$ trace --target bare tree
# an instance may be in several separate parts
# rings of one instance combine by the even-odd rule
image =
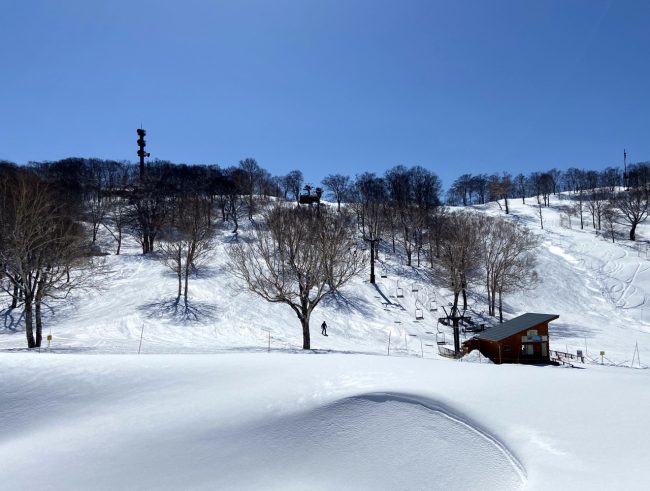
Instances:
[[[358,227],[364,240],[368,242],[370,246],[370,283],[375,284],[375,260],[377,256],[378,244],[381,237],[382,229],[385,221],[384,208],[386,197],[386,190],[384,180],[371,173],[364,173],[357,177],[354,187],[353,198],[353,208],[356,213]]]
[[[356,249],[355,241],[351,236],[351,221],[348,215],[343,213],[334,215],[324,212],[320,213],[308,208],[288,208],[278,205],[266,213],[264,224],[254,224],[255,241],[248,243],[236,243],[228,248],[229,266],[234,275],[243,281],[248,289],[269,302],[287,304],[296,314],[302,326],[303,349],[310,349],[310,318],[313,311],[323,299],[343,286],[363,268],[364,254]]]
[[[299,170],[293,170],[286,175],[283,179],[283,183],[285,198],[288,192],[292,195],[294,200],[299,204],[300,194],[303,187],[303,181],[304,181],[302,172]]]
[[[609,203],[604,207],[602,212],[602,216],[605,227],[605,231],[607,235],[611,238],[613,243],[615,242],[616,232],[616,225],[618,221],[619,216],[619,212],[613,204]]]
[[[340,211],[341,203],[343,199],[345,199],[349,191],[350,185],[350,177],[340,174],[330,174],[323,179],[322,183],[334,197],[337,203],[337,211]]]
[[[42,326],[41,305],[46,298],[64,298],[74,289],[90,281],[92,277],[92,263],[84,248],[86,240],[82,227],[66,207],[68,203],[54,192],[46,183],[30,170],[17,170],[13,175],[4,177],[0,182],[0,194],[3,198],[0,222],[2,242],[0,261],[3,268],[2,288],[15,297],[17,290],[23,303],[27,344],[29,348],[40,347],[42,339]]]
[[[116,255],[120,255],[124,231],[128,224],[131,213],[129,206],[123,199],[118,197],[110,200],[107,204],[106,218],[102,223],[104,227],[111,235],[117,243]]]
[[[241,177],[239,184],[243,192],[248,198],[248,217],[251,221],[255,212],[255,204],[254,195],[258,188],[263,174],[262,170],[255,159],[251,158],[248,158],[240,161],[239,168],[242,172],[237,176]]]
[[[623,219],[629,223],[630,227],[629,237],[631,241],[635,241],[636,237],[636,227],[647,218],[650,211],[650,204],[647,190],[640,188],[632,188],[628,191],[620,192],[614,199],[613,203],[620,212]]]
[[[488,315],[496,316],[497,298],[498,300],[499,319],[503,323],[503,305],[502,300],[504,293],[518,289],[525,289],[535,285],[537,276],[535,270],[535,259],[534,250],[538,247],[539,239],[525,227],[498,217],[483,217],[480,221],[480,228],[482,239],[482,255],[488,301]]]
[[[186,308],[188,304],[189,279],[192,272],[196,271],[212,248],[214,232],[209,213],[210,203],[208,199],[197,194],[184,196],[177,200],[175,209],[173,214],[174,220],[166,225],[161,232],[161,239],[159,243],[160,257],[169,268],[176,273],[178,281],[177,302],[179,301],[182,293]]]
[[[470,282],[478,277],[480,270],[481,262],[480,258],[481,242],[480,236],[481,232],[480,222],[476,213],[458,212],[449,213],[445,221],[440,249],[439,265],[442,269],[442,273],[448,277],[450,289],[453,293],[453,310],[458,309],[459,294],[463,293],[463,309],[467,308],[466,292]]]
[[[525,200],[528,188],[528,181],[524,175],[520,173],[515,178],[515,182],[514,186],[515,186],[517,194],[522,200],[522,204],[525,204]]]

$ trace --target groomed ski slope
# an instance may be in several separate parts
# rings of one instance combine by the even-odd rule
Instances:
[[[452,362],[437,355],[436,320],[450,298],[443,278],[431,277],[423,261],[422,268],[404,266],[400,255],[383,248],[379,258],[386,266],[387,278],[379,278],[376,288],[360,277],[316,310],[312,318],[312,353],[302,353],[299,323],[288,306],[268,304],[244,291],[226,270],[224,248],[231,235],[224,231],[210,263],[190,284],[190,311],[174,310],[175,277],[153,258],[140,255],[135,243],[127,243],[124,255],[105,257],[110,272],[99,290],[77,292],[67,300],[52,302],[45,318],[45,334],[53,333],[52,350],[27,354],[19,312],[3,311],[0,332],[0,489],[625,489],[650,487],[644,468],[650,449],[646,411],[650,404],[650,370],[629,367],[636,342],[643,367],[650,357],[649,262],[647,255],[648,224],[639,228],[640,245],[623,240],[614,244],[573,220],[571,229],[559,210],[567,201],[553,198],[551,209],[544,209],[544,230],[540,229],[535,207],[513,200],[509,219],[525,222],[540,237],[539,262],[540,283],[531,290],[506,297],[506,318],[528,311],[559,314],[550,331],[552,349],[572,352],[581,348],[594,363],[605,350],[605,366],[587,362],[582,370],[559,367],[504,366]],[[470,297],[471,315],[488,323],[480,286]],[[495,203],[476,208],[479,213],[504,214]],[[322,319],[328,321],[328,338],[318,334]],[[415,307],[422,307],[424,320],[415,321]],[[403,288],[404,298],[396,298],[396,288]],[[442,328],[447,344],[452,333]],[[386,356],[390,334],[391,356]]]

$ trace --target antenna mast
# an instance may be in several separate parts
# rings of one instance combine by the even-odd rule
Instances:
[[[145,130],[141,128],[137,129],[137,131],[139,138],[137,141],[139,148],[137,155],[139,156],[140,170],[140,181],[142,182],[144,178],[145,168],[144,158],[150,156],[150,153],[146,152],[145,151],[146,142],[144,138],[146,134]]]
[[[623,151],[623,184],[625,187],[626,192],[628,188],[627,185],[627,153],[624,148]]]

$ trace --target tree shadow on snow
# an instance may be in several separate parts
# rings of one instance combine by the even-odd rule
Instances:
[[[182,299],[176,298],[150,303],[138,307],[148,318],[168,320],[183,324],[188,323],[207,323],[214,320],[219,310],[216,306],[205,302],[198,302],[188,301],[186,304]]]
[[[549,335],[551,342],[563,339],[574,338],[572,339],[579,338],[589,337],[593,334],[591,330],[587,328],[573,324],[558,322],[557,320],[549,323]]]
[[[366,301],[360,297],[353,295],[345,295],[340,291],[336,291],[322,300],[322,305],[340,312],[351,314],[354,313],[358,313],[364,316],[368,316],[372,314],[372,310]]]
[[[9,308],[4,310],[0,310],[0,317],[2,320],[2,327],[1,331],[11,333],[15,333],[22,332],[22,329],[24,317],[24,313],[22,309],[18,308],[13,309]]]

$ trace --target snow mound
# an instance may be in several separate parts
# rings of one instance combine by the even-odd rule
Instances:
[[[299,414],[281,418],[246,430],[244,436],[239,429],[236,438],[225,439],[229,444],[220,448],[219,453],[230,461],[219,478],[219,488],[248,489],[432,489],[461,490],[520,489],[526,481],[523,467],[504,445],[472,424],[459,418],[442,406],[418,398],[384,393],[351,397]]]

